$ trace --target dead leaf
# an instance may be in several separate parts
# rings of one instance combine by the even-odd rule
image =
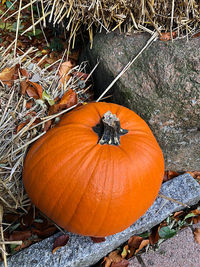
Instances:
[[[112,267],[127,267],[129,265],[129,261],[125,259],[122,259],[120,262],[116,263],[112,263]]]
[[[29,74],[28,73],[25,69],[21,68],[19,70],[22,76],[27,78],[28,79],[29,78]]]
[[[64,246],[68,243],[69,237],[69,235],[62,235],[58,237],[57,237],[54,242],[53,247],[52,253],[54,254],[56,250]]]
[[[7,240],[11,241],[15,241],[26,240],[32,235],[31,230],[25,230],[23,231],[13,231],[12,233]]]
[[[111,254],[110,252],[108,256],[112,263],[115,262],[113,263],[117,263],[121,261],[122,259],[122,258],[119,254],[119,250],[114,250],[116,251],[112,251]]]
[[[126,258],[127,254],[128,256],[129,246],[127,245],[126,244],[123,248],[123,252],[122,250],[121,256],[123,259]]]
[[[71,76],[72,75],[68,74],[69,72],[74,66],[71,61],[67,61],[67,62],[62,63],[59,70],[59,76],[61,77],[60,82],[61,83],[67,82]]]
[[[34,103],[32,99],[30,99],[30,100],[26,102],[26,109],[30,109],[33,105]]]
[[[192,38],[196,38],[200,36],[200,32],[197,33],[193,35],[192,34]]]
[[[160,37],[160,40],[163,41],[167,41],[171,39],[171,33],[169,32],[165,33],[162,33]],[[176,36],[176,32],[172,32],[172,37],[175,38]]]
[[[24,241],[23,241],[22,245],[20,245],[14,248],[14,252],[15,250],[16,252],[22,249],[26,248],[32,244],[34,242],[31,240],[26,240]]]
[[[90,237],[91,239],[94,243],[98,243],[105,242],[106,238],[105,240],[105,237]]]
[[[13,84],[14,76],[16,68],[15,65],[14,67],[8,68],[3,69],[3,70],[0,74],[0,80],[5,84],[11,87]]]
[[[27,125],[30,120],[28,118],[26,121],[22,122],[18,125],[16,129],[16,133],[17,133],[26,125]]]
[[[136,254],[145,247],[149,244],[149,240],[143,240],[140,245],[139,248],[135,251],[135,255]]]
[[[195,224],[200,223],[200,215],[199,215],[197,216],[196,216],[192,218],[193,224]]]
[[[180,173],[170,170],[169,171],[165,171],[163,181],[167,181],[173,179],[173,178],[178,176],[179,174],[180,176]]]
[[[196,228],[194,232],[194,238],[196,242],[200,245],[200,228]]]
[[[155,226],[151,229],[151,233],[149,237],[149,241],[151,245],[153,245],[158,242],[159,238],[159,232],[160,226],[158,225],[156,226]]]
[[[41,99],[42,97],[43,90],[42,86],[34,82],[28,81],[26,82],[30,85],[31,85],[28,89],[26,91],[29,96],[34,98],[37,99]],[[30,88],[31,88],[31,87],[32,85],[32,90],[32,91],[29,89]],[[33,92],[31,93],[34,95],[29,95],[31,94],[30,92]],[[27,91],[29,90],[29,92]]]
[[[128,241],[128,246],[131,247],[135,248],[135,249],[139,248],[140,245],[143,240],[143,238],[139,236],[133,235],[135,236],[131,236]]]
[[[58,103],[51,106],[49,110],[49,115],[52,115],[57,113],[63,110],[64,109],[70,108],[72,106],[76,104],[77,104],[77,95],[75,91],[70,88],[63,96]]]
[[[104,262],[104,267],[110,267],[112,263],[110,259],[108,258],[110,257],[104,257],[104,259],[102,263],[103,264]]]
[[[80,80],[85,80],[88,76],[89,74],[81,72],[76,71],[78,72],[74,72],[73,75],[77,76],[77,77],[82,79]]]
[[[51,226],[48,227],[48,228],[41,230],[36,229],[32,229],[32,232],[38,236],[40,238],[44,238],[48,237],[53,234],[57,231],[57,228],[53,225]]]

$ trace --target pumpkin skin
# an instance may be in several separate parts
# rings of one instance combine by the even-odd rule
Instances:
[[[49,131],[31,146],[25,159],[23,171],[23,180],[25,188],[32,202],[45,214],[60,226],[69,231],[86,236],[103,237],[117,233],[127,228],[143,215],[153,203],[160,189],[164,173],[164,161],[162,152],[148,125],[134,112],[122,106],[115,104],[101,102],[87,104],[72,111],[63,116],[57,126]],[[98,136],[93,129],[100,121],[103,115],[109,110],[119,118],[122,128],[129,131],[124,135],[120,136],[120,145],[98,144]]]

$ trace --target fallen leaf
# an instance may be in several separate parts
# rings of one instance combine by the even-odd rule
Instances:
[[[153,245],[158,242],[159,238],[159,232],[160,226],[158,225],[156,226],[155,226],[151,229],[151,233],[149,237],[149,241],[151,245]]]
[[[119,250],[114,250],[116,251],[112,251],[111,254],[110,252],[108,256],[112,263],[115,262],[113,263],[117,263],[121,261],[122,259],[122,258],[119,254]]]
[[[28,118],[26,121],[22,122],[18,125],[16,129],[16,133],[17,133],[26,125],[27,125],[30,120]]]
[[[24,241],[23,241],[22,245],[19,245],[14,248],[14,252],[15,250],[16,252],[22,249],[26,248],[32,244],[34,242],[31,240],[26,240]]]
[[[29,96],[34,98],[37,99],[42,99],[43,90],[42,86],[34,82],[28,81],[26,82],[30,85],[31,85],[26,91]],[[32,89],[32,90],[30,89],[31,87]]]
[[[104,257],[104,259],[102,263],[103,264],[104,262],[104,267],[110,267],[112,263],[110,259],[108,258],[110,257]]]
[[[200,245],[200,228],[196,228],[194,232],[194,238],[196,242]]]
[[[69,239],[69,235],[62,235],[58,237],[57,237],[54,242],[53,247],[52,253],[54,254],[57,249],[61,248],[61,247],[66,245]]]
[[[68,81],[71,76],[72,75],[68,74],[69,72],[74,66],[71,61],[67,61],[67,62],[62,63],[59,70],[59,76],[61,77],[60,82],[60,83],[64,83],[64,82]]]
[[[197,216],[196,216],[192,218],[193,224],[196,224],[200,222],[200,215],[199,215]]]
[[[57,228],[56,227],[52,225],[52,226],[49,227],[43,230],[33,229],[32,228],[32,232],[38,236],[40,238],[44,238],[48,237],[53,234],[57,231]]]
[[[167,41],[171,39],[171,33],[169,32],[165,33],[162,33],[160,37],[160,40],[163,41]],[[176,32],[172,32],[172,37],[175,38],[176,36]]]
[[[31,230],[25,230],[23,231],[13,231],[12,233],[7,240],[11,241],[15,241],[26,240],[32,235]]]
[[[12,86],[13,85],[14,75],[16,69],[15,65],[14,67],[8,68],[3,69],[3,70],[0,74],[0,80],[5,84],[9,86]]]
[[[73,75],[78,76],[76,77],[83,79],[81,80],[85,80],[88,76],[89,74],[81,72],[77,72],[79,71],[75,72],[74,71]]]
[[[129,246],[127,245],[126,244],[123,248],[123,252],[122,250],[121,256],[123,259],[126,258],[127,254],[128,256]]]
[[[149,240],[143,240],[140,245],[139,248],[135,251],[135,255],[136,254],[145,247],[149,244]]]
[[[129,265],[129,261],[125,259],[122,259],[120,262],[116,263],[112,263],[112,265],[110,266],[115,267],[127,267]]]
[[[135,236],[131,236],[128,241],[128,246],[131,247],[135,248],[135,249],[139,248],[140,245],[143,240],[143,238],[139,236],[133,235]]]
[[[94,243],[98,243],[105,242],[106,238],[105,240],[105,237],[90,237],[91,239]]]
[[[163,181],[167,181],[173,179],[173,178],[178,176],[179,174],[180,176],[180,173],[170,170],[169,171],[165,171],[163,179]]]
[[[34,103],[32,99],[30,99],[30,100],[26,102],[26,109],[30,109],[33,105]]]
[[[177,232],[176,230],[172,229],[168,226],[166,226],[162,227],[159,231],[159,234],[160,238],[165,239],[167,239],[173,237]]]
[[[193,35],[192,34],[192,38],[196,38],[200,36],[200,32],[197,33]]]
[[[19,70],[22,76],[27,78],[28,79],[29,78],[29,74],[28,73],[25,69],[19,68]]]
[[[64,109],[70,108],[72,106],[76,104],[77,104],[77,95],[75,91],[70,88],[67,92],[65,92],[63,96],[58,103],[53,105],[53,106],[50,107],[49,111],[49,115],[52,115],[57,113],[63,110]]]

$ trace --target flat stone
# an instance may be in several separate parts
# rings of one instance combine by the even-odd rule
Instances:
[[[180,231],[173,237],[169,239],[162,243],[156,251],[150,250],[146,253],[143,253],[140,257],[145,266],[151,266],[158,267],[163,266],[172,267],[176,266],[178,267],[187,266],[192,267],[199,266],[200,260],[200,245],[195,242],[194,237],[192,231],[190,227],[189,227]],[[129,267],[135,267],[138,263],[136,257],[130,260]],[[143,267],[139,263],[138,267],[139,266]]]
[[[12,256],[8,260],[8,267],[40,267],[47,266],[56,267],[60,266],[65,267],[84,267],[89,266],[97,262],[107,254],[118,247],[123,243],[128,240],[131,235],[143,233],[164,220],[173,212],[183,209],[183,206],[160,197],[158,197],[154,203],[145,214],[135,223],[124,231],[108,237],[106,237],[106,241],[101,243],[93,243],[89,237],[80,236],[70,233],[69,232],[70,238],[66,246],[59,249],[52,255],[52,248],[54,239],[62,233],[59,233],[31,246],[28,248]],[[183,203],[189,205],[195,205],[200,199],[200,186],[196,180],[192,178],[192,176],[186,173],[162,184],[160,193],[168,197],[170,197]],[[119,212],[119,220],[120,218],[120,210]],[[86,222],[87,224],[87,217]]]
[[[164,42],[159,40],[154,41],[151,46],[144,50],[138,58],[113,86],[107,94],[113,96],[106,99],[108,101],[123,105],[133,110],[147,122],[156,137],[158,142],[162,149],[164,154],[167,170],[184,171],[198,170],[200,165],[200,152],[199,148],[200,132],[200,128],[199,124],[200,118],[200,51],[199,46],[200,42],[200,38],[192,38],[188,41],[185,39],[176,39],[173,41]],[[150,39],[150,35],[146,33],[139,33],[127,35],[114,32],[107,34],[101,33],[94,35],[93,49],[87,48],[83,54],[83,58],[88,60],[92,69],[96,64],[98,60],[100,62],[93,74],[95,89],[95,99],[99,96],[130,61],[135,58],[148,41]]]

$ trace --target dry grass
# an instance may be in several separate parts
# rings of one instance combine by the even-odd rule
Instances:
[[[0,112],[0,189],[0,203],[6,210],[14,212],[18,209],[24,210],[26,206],[30,204],[30,201],[24,191],[23,185],[21,177],[24,157],[28,146],[42,135],[44,134],[44,123],[49,120],[56,117],[68,111],[65,110],[56,115],[48,116],[48,108],[45,102],[40,99],[32,99],[34,103],[30,110],[26,110],[26,103],[31,98],[27,95],[25,96],[20,94],[20,80],[15,80],[11,88],[0,83],[0,97],[1,101]],[[14,60],[13,54],[10,54],[4,57],[4,59],[0,64],[0,72],[6,67],[14,65],[18,63],[37,79],[38,79],[37,83],[41,84],[46,93],[48,93],[53,100],[58,96],[62,96],[70,87],[77,92],[79,98],[78,102],[87,101],[88,93],[84,93],[85,89],[81,90],[79,86],[79,80],[74,76],[71,77],[64,88],[59,88],[58,84],[59,78],[56,70],[49,72],[48,69],[41,69],[38,65],[31,62],[31,57],[30,59],[26,52],[27,60],[21,64],[22,59],[20,56]],[[71,70],[72,74],[75,71],[84,71],[86,63],[84,62],[79,66],[77,66]],[[16,129],[19,124],[27,120],[27,119],[31,120],[17,133]],[[41,122],[33,126],[31,124],[39,118]]]
[[[47,16],[49,15],[48,20],[55,26],[64,23],[64,26],[69,33],[70,31],[70,41],[72,42],[81,26],[82,24],[88,30],[91,42],[92,42],[94,28],[100,31],[104,28],[107,32],[112,31],[118,28],[120,31],[128,33],[134,30],[146,31],[155,29],[160,35],[161,31],[170,32],[177,31],[179,36],[184,36],[188,34],[193,34],[199,26],[200,18],[200,8],[199,1],[189,0],[138,0],[134,1],[128,0],[119,0],[115,1],[111,0],[94,0],[90,1],[86,0],[78,0],[74,1],[68,0],[55,0],[45,1],[41,1],[42,10],[41,17],[45,26]]]

